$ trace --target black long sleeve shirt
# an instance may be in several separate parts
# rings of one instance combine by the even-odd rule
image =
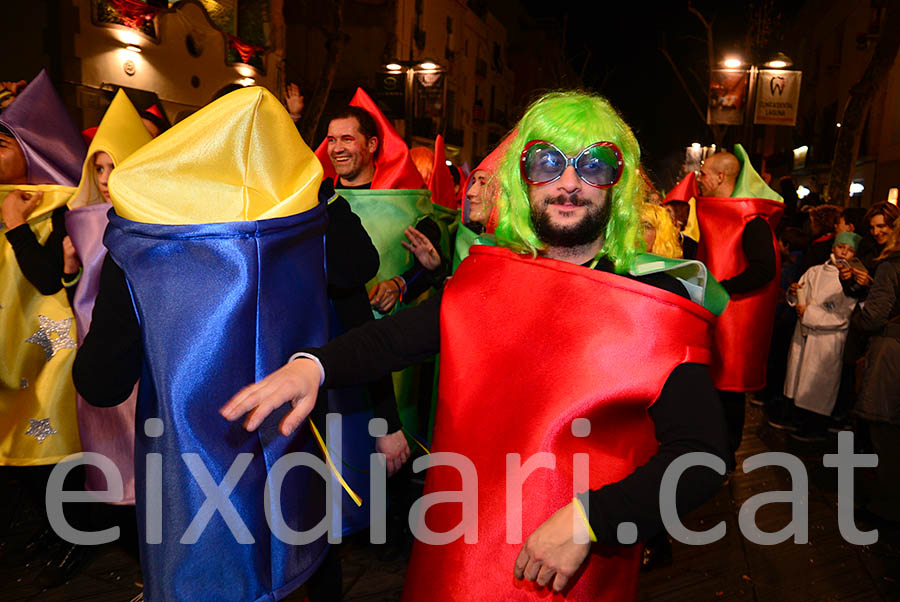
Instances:
[[[615,544],[618,524],[629,521],[637,525],[639,539],[646,541],[662,528],[658,500],[662,476],[672,461],[683,454],[696,451],[710,453],[728,462],[728,444],[721,406],[706,365],[684,364],[675,369],[667,380],[658,399],[649,410],[659,447],[656,455],[623,480],[579,496],[589,509],[589,521],[600,544]],[[380,375],[428,359],[440,350],[440,294],[416,306],[364,326],[332,341],[322,348],[305,350],[319,357],[325,372],[324,388],[339,387],[368,382]],[[678,514],[687,513],[701,504],[713,494],[722,482],[722,476],[707,468],[694,466],[683,474],[676,495]],[[687,297],[684,287],[672,277],[654,274],[636,279]],[[601,262],[596,268],[611,271],[610,262]]]
[[[747,223],[742,234],[742,248],[747,260],[747,267],[743,272],[731,278],[721,281],[722,285],[730,295],[745,293],[755,290],[767,284],[774,279],[776,271],[776,262],[775,251],[772,241],[772,230],[763,217],[756,217]]]
[[[53,295],[63,287],[64,268],[62,243],[67,234],[65,220],[66,206],[55,210],[51,217],[52,232],[42,246],[27,222],[6,232],[6,236],[13,249],[18,264],[24,276],[42,295]],[[74,287],[66,290],[71,304]]]

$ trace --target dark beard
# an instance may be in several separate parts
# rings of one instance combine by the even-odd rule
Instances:
[[[601,206],[590,207],[589,202],[578,196],[559,195],[561,196],[547,198],[540,202],[536,208],[532,203],[531,210],[531,218],[537,237],[544,243],[552,247],[577,247],[587,245],[597,240],[604,231],[609,217],[611,203],[608,198]],[[551,223],[548,211],[549,206],[555,204],[564,204],[567,200],[578,206],[588,206],[588,209],[581,221],[571,227],[559,227]]]

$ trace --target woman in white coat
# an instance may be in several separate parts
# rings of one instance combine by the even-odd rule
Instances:
[[[831,257],[823,264],[811,267],[801,277],[797,286],[788,293],[788,303],[795,307],[799,318],[791,344],[783,395],[794,400],[796,407],[829,417],[835,404],[840,381],[842,356],[851,314],[856,304],[856,300],[845,295],[841,284],[837,265],[848,262],[854,257],[856,248],[861,237],[853,232],[843,232],[835,237]]]

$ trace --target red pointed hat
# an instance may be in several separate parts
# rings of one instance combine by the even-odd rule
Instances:
[[[700,196],[699,188],[696,180],[696,176],[695,172],[691,171],[666,195],[663,201],[664,205],[673,201],[678,201],[689,202],[691,198],[695,198]]]
[[[87,145],[89,146],[97,132],[99,126],[95,126],[88,128],[81,131],[81,135]]]
[[[451,209],[456,209],[457,205],[452,177],[446,162],[446,154],[443,136],[438,135],[435,141],[434,150],[434,160],[432,172],[427,183],[427,187],[432,193],[432,202]]]
[[[424,183],[409,155],[409,148],[374,102],[362,88],[358,88],[349,104],[366,110],[372,117],[376,125],[379,144],[374,156],[375,172],[371,187],[373,189],[424,189]],[[315,153],[324,167],[324,177],[336,180],[337,176],[327,152],[327,139],[320,144]]]
[[[147,108],[146,111],[160,118],[160,119],[164,119],[160,109],[158,105],[154,104]]]

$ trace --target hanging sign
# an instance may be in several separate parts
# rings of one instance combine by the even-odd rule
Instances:
[[[794,126],[796,121],[801,83],[802,71],[790,71],[774,69],[770,70],[762,69],[757,78],[757,90],[754,123],[768,125]]]
[[[743,123],[749,85],[749,72],[742,70],[711,70],[710,75],[710,85],[708,107],[707,123],[712,124],[739,125]]]

